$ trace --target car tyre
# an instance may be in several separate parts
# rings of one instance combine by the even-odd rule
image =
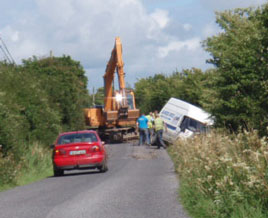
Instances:
[[[103,173],[109,170],[108,169],[108,168],[106,160],[102,165],[98,168],[101,173]]]
[[[65,175],[64,174],[64,170],[58,169],[54,167],[53,172],[54,170],[54,176],[57,177]]]

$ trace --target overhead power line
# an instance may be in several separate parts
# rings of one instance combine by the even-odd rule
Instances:
[[[15,64],[15,62],[5,43],[3,39],[2,39],[0,35],[0,48],[2,51],[7,61],[11,64]]]
[[[0,43],[0,48],[3,53],[6,60],[10,63],[11,63],[11,61],[8,56],[5,50],[1,45]]]

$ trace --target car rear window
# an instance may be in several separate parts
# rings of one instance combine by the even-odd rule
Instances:
[[[96,142],[98,141],[97,137],[95,133],[76,133],[72,134],[69,134],[63,135],[58,139],[58,143],[57,144],[61,145],[66,144],[80,142],[87,142],[91,143],[92,142]]]

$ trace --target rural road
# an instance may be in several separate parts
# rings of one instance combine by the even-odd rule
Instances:
[[[159,150],[142,146],[134,146],[130,143],[128,144],[110,144],[106,146],[109,153],[109,159],[108,163],[109,171],[102,174],[95,171],[69,171],[62,177],[51,177],[29,185],[20,187],[0,193],[0,218],[57,218],[61,217],[68,218],[184,218],[188,217],[177,200],[178,199],[177,192],[178,184],[171,160],[165,150]]]

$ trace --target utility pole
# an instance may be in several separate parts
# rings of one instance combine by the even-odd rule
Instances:
[[[95,88],[93,86],[93,106],[95,106]]]
[[[50,57],[52,60],[53,56],[53,52],[54,51],[50,50]]]

